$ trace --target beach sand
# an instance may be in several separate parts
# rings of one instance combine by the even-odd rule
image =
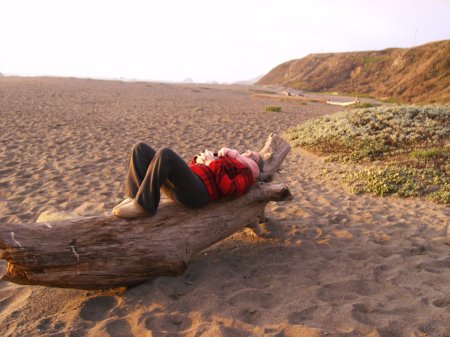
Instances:
[[[133,288],[107,291],[91,291],[18,285],[0,281],[0,336],[112,336],[228,336],[289,336],[450,337],[450,246],[446,244],[445,232],[450,220],[450,208],[418,199],[381,198],[368,195],[353,195],[322,174],[330,164],[311,154],[296,148],[288,155],[276,180],[287,183],[295,197],[291,202],[269,203],[264,235],[257,236],[247,228],[197,255],[182,275],[177,277],[160,277]],[[226,147],[260,149],[271,132],[282,134],[287,129],[313,117],[338,111],[343,108],[324,104],[255,97],[263,88],[233,85],[172,84],[47,78],[4,78],[0,79],[0,223],[19,222],[35,222],[41,213],[84,215],[107,213],[123,198],[123,183],[130,149],[137,141],[145,141],[157,148],[169,145],[187,160],[200,150]],[[281,105],[282,112],[265,112],[266,105]]]

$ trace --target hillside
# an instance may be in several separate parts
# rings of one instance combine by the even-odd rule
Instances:
[[[257,83],[264,85],[278,85],[311,91],[336,91],[340,93],[367,95],[382,99],[404,102],[419,103],[450,103],[450,40],[446,40],[427,44],[413,48],[394,48],[377,51],[373,51],[338,53],[312,54],[300,59],[292,60],[279,65],[273,69]]]

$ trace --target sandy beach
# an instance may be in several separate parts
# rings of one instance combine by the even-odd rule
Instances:
[[[446,244],[445,232],[450,222],[450,208],[420,199],[381,198],[368,195],[354,195],[322,174],[330,163],[295,147],[286,159],[276,180],[287,183],[295,197],[291,201],[269,204],[264,234],[259,237],[247,228],[197,255],[182,276],[158,278],[127,290],[93,291],[17,285],[0,281],[0,336],[104,337],[177,336],[199,337],[203,336],[344,337],[450,337],[450,246]],[[266,88],[238,85],[177,84],[46,78],[17,78],[1,77],[0,82],[0,223],[35,222],[42,213],[62,212],[80,216],[108,213],[123,197],[123,184],[130,148],[140,140],[157,147],[169,146],[188,160],[200,150],[224,147],[260,149],[271,131],[283,135],[287,129],[311,118],[339,111],[343,107],[314,102],[258,97]],[[282,112],[265,112],[267,105],[281,105]],[[7,263],[0,261],[0,273]]]

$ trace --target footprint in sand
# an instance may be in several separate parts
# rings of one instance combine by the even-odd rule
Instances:
[[[134,336],[131,331],[131,327],[129,323],[126,319],[119,319],[107,323],[106,327],[106,331],[107,331],[110,337],[132,337]]]
[[[369,319],[370,310],[366,304],[362,303],[354,303],[352,307],[351,314],[353,319],[357,321],[366,325],[374,325],[373,321]]]
[[[3,331],[14,331],[18,325],[20,320],[25,316],[21,308],[27,301],[31,294],[31,289],[28,287],[14,286],[8,285],[3,282],[0,285],[0,321],[1,327]]]
[[[90,298],[83,303],[81,307],[80,316],[83,320],[90,321],[96,322],[101,321],[108,317],[111,310],[117,305],[117,299],[111,296],[100,296],[98,297]]]
[[[56,337],[65,337],[67,334],[61,331],[66,327],[66,323],[64,322],[59,321],[53,322],[53,317],[42,318],[38,323],[37,328],[39,331],[43,336]],[[74,336],[75,335],[71,332],[70,337]]]
[[[432,302],[434,306],[441,308],[450,307],[450,296],[446,297],[443,298],[439,299],[438,299]]]
[[[400,337],[404,335],[401,332],[403,328],[401,322],[397,321],[389,321],[387,325],[388,326],[381,327],[377,330],[379,335],[382,337]]]
[[[274,297],[271,293],[265,292],[258,290],[243,290],[245,291],[240,291],[231,296],[228,300],[228,303],[232,306],[246,305],[254,308],[271,309],[274,305]]]
[[[290,313],[288,316],[288,320],[289,324],[297,325],[298,324],[302,324],[307,320],[313,317],[313,313],[317,310],[318,306],[311,306],[311,307],[304,309],[300,311]]]
[[[167,314],[159,311],[158,309],[153,311],[145,314],[141,317],[141,321],[143,319],[146,329],[152,331],[152,336],[165,336],[170,333],[179,333],[188,331],[192,326],[192,320],[186,315],[182,313],[176,312]]]
[[[1,319],[4,315],[8,315],[10,309],[17,308],[21,307],[23,303],[25,303],[31,294],[31,289],[26,287],[6,286],[2,286],[0,289],[0,317]]]
[[[329,302],[354,300],[360,296],[372,296],[378,292],[377,286],[369,282],[362,280],[352,280],[348,281],[325,284],[318,291],[317,295],[320,300],[324,302]]]
[[[247,331],[237,328],[225,326],[219,326],[220,336],[227,337],[237,337],[252,336],[252,334],[251,334]]]
[[[420,271],[424,270],[425,271],[431,273],[439,274],[450,268],[450,258],[446,258],[441,260],[436,260],[432,262],[422,263],[417,264],[415,267]]]

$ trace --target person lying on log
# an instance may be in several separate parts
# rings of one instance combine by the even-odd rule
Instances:
[[[160,190],[162,189],[168,198],[182,205],[193,208],[199,208],[224,196],[239,196],[245,194],[255,182],[263,168],[264,162],[258,152],[248,150],[240,155],[237,150],[225,148],[220,149],[216,155],[207,150],[193,158],[188,165],[179,155],[169,148],[163,148],[157,151],[147,144],[140,142],[133,147],[130,159],[125,185],[125,199],[113,209],[112,214],[122,218],[134,218],[150,216],[156,213],[160,200]]]

